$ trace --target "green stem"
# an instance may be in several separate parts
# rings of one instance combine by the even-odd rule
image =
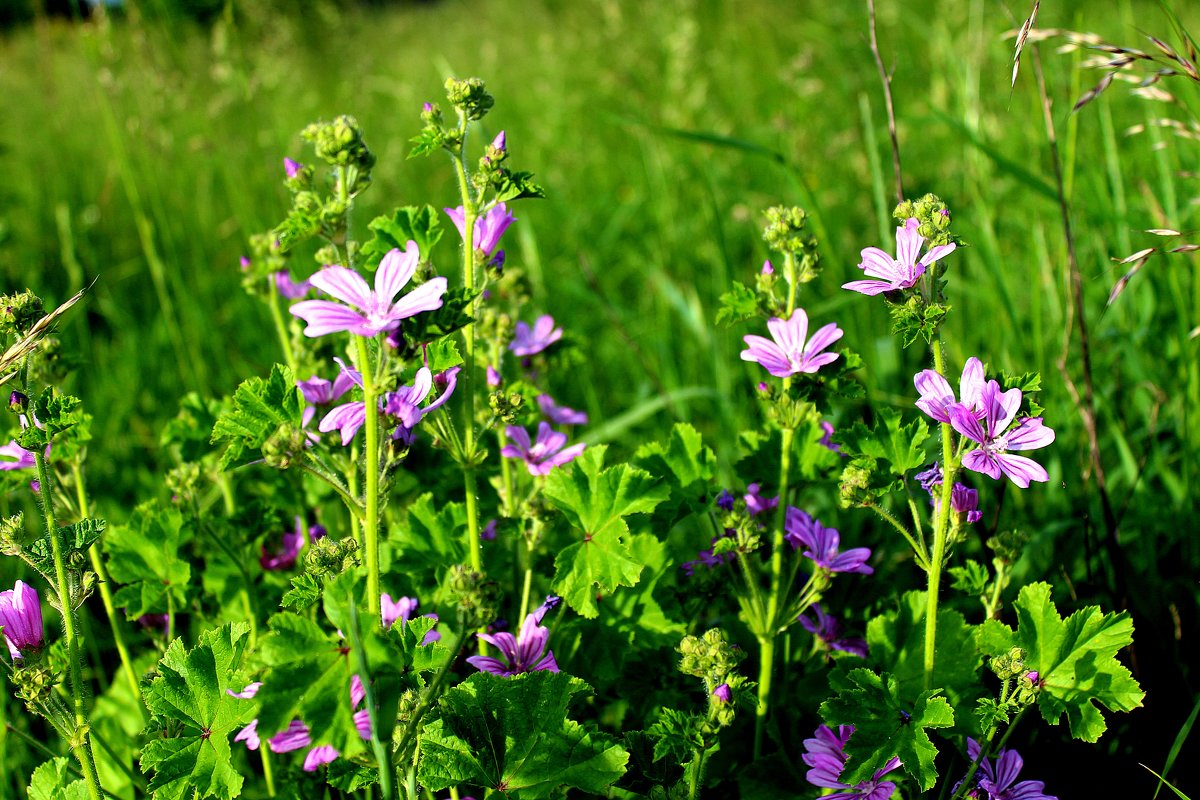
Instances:
[[[124,630],[118,618],[105,566],[100,555],[98,544],[93,544],[89,549],[89,558],[96,577],[106,616],[112,632],[115,645],[140,716],[144,719],[144,710],[141,702],[140,687],[137,673],[135,672],[124,635]],[[90,510],[81,467],[77,462],[72,465],[72,474],[75,485],[79,514],[82,519],[90,516]]]
[[[529,608],[531,594],[532,578],[533,571],[532,567],[533,555],[532,548],[528,543],[526,546],[524,574],[520,612],[517,618],[519,624],[524,620]]]
[[[366,337],[355,336],[357,366],[361,374],[365,408],[365,503],[364,538],[366,562],[368,572],[367,587],[369,606],[382,624],[380,608],[380,585],[378,544],[379,522],[379,411],[376,396],[375,369],[370,360]]]
[[[332,476],[326,474],[321,470],[302,460],[299,464],[299,468],[319,479],[331,487],[341,498],[351,513],[351,521],[357,523],[364,515],[364,510],[356,498]]]
[[[901,533],[913,549],[919,565],[926,569],[929,557],[924,541],[918,542],[907,528],[893,515],[885,509],[877,505],[871,505],[870,508],[874,511],[884,520],[889,523]]]
[[[289,332],[280,305],[280,297],[275,284],[273,276],[268,276],[268,304],[276,331],[288,366],[294,373],[298,367]],[[299,375],[294,375],[295,379],[299,379]]]
[[[349,605],[351,643],[355,657],[359,680],[364,690],[364,703],[367,710],[371,733],[371,746],[379,767],[378,771],[381,800],[392,800],[393,795],[391,767],[384,744],[379,737],[380,729],[367,662],[358,625],[358,612],[354,602]],[[373,608],[379,607],[377,603]]]
[[[755,761],[761,756],[765,730],[765,724],[768,711],[772,674],[772,666],[774,655],[775,639],[773,635],[759,635],[760,655],[759,688],[753,751]]]
[[[75,737],[80,743],[71,747],[80,763],[90,796],[94,800],[100,800],[101,789],[95,770],[88,732],[88,721],[84,705],[84,688],[80,662],[76,624],[67,576],[65,558],[53,509],[53,486],[44,455],[40,449],[35,449],[34,454],[40,488],[39,497],[45,525],[51,544],[55,570],[56,586],[67,645],[72,703],[75,726]]]
[[[33,748],[49,759],[58,758],[59,754],[48,748],[45,744],[19,729],[5,722],[5,734],[13,734],[27,745]],[[85,778],[84,773],[78,768],[68,762],[66,766],[70,772],[79,778]],[[102,789],[103,793],[113,800],[123,800],[119,796]]]
[[[276,795],[273,776],[269,755],[269,747],[260,747],[260,756],[267,788],[268,796],[274,798]]]
[[[424,692],[418,705],[414,711],[399,744],[393,751],[393,762],[399,764],[405,760],[408,747],[412,742],[419,728],[424,715],[433,705],[437,700],[443,683],[470,633],[462,626],[449,656],[436,675],[433,681]]]
[[[957,467],[953,445],[953,429],[949,423],[941,423],[942,443],[942,475],[941,496],[934,525],[933,549],[928,569],[926,624],[924,648],[924,684],[926,691],[933,688],[933,675],[935,666],[938,595],[942,569],[945,556],[951,512],[951,495]],[[941,339],[938,335],[932,343],[935,370],[942,375],[946,374],[944,353]]]

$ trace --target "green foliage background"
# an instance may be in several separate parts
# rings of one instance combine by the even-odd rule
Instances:
[[[556,380],[559,400],[592,414],[591,437],[627,454],[677,421],[692,422],[715,445],[720,473],[729,475],[738,431],[758,413],[752,392],[758,368],[738,360],[743,330],[715,328],[716,298],[735,280],[751,281],[764,257],[760,210],[777,203],[805,205],[821,240],[824,274],[800,300],[814,320],[837,320],[864,361],[869,403],[912,411],[911,374],[928,365],[922,349],[898,350],[881,304],[837,288],[854,277],[861,247],[892,243],[890,157],[879,82],[865,41],[866,13],[859,5],[776,0],[624,2],[599,0],[496,2],[457,0],[383,7],[314,2],[301,8],[281,2],[208,4],[204,23],[174,17],[165,3],[129,3],[128,13],[99,26],[49,18],[0,37],[0,268],[6,288],[30,287],[57,303],[96,279],[95,287],[62,328],[67,348],[84,362],[71,387],[95,416],[89,461],[96,506],[110,520],[127,520],[136,502],[160,493],[159,434],[186,390],[219,397],[278,358],[266,311],[240,290],[238,262],[250,234],[271,226],[286,206],[281,157],[302,155],[297,131],[314,118],[356,114],[381,164],[358,212],[359,224],[404,202],[455,203],[444,163],[404,160],[423,100],[439,100],[446,75],[480,75],[500,102],[484,127],[507,132],[509,147],[547,190],[547,200],[520,204],[508,257],[530,271],[535,307],[553,313],[590,358]],[[1041,47],[1066,171],[1096,382],[1100,454],[1120,525],[1116,536],[1105,531],[1084,428],[1058,366],[1069,299],[1067,261],[1029,47],[1015,91],[1009,88],[1012,33],[1029,9],[980,0],[938,5],[880,2],[880,44],[893,73],[907,196],[934,191],[950,202],[964,247],[948,262],[954,310],[946,329],[952,365],[978,354],[997,372],[1041,371],[1046,418],[1059,437],[1045,455],[1052,483],[1020,496],[997,483],[981,486],[982,505],[1035,537],[1015,581],[1046,577],[1084,600],[1134,613],[1148,710],[1173,734],[1190,708],[1200,544],[1192,531],[1200,444],[1200,271],[1192,254],[1152,259],[1111,308],[1104,301],[1125,268],[1111,261],[1160,242],[1145,228],[1196,229],[1197,143],[1151,124],[1162,116],[1191,121],[1200,97],[1195,84],[1163,82],[1179,99],[1171,104],[1134,97],[1119,83],[1077,114],[1068,109],[1100,76],[1079,67],[1086,54]],[[1093,31],[1113,42],[1143,48],[1142,29],[1168,39],[1171,25],[1156,3],[1126,1],[1073,7],[1043,3],[1037,27]],[[864,515],[841,514],[842,527],[878,546],[883,536]],[[447,240],[433,254],[452,276],[455,243]],[[1077,342],[1065,359],[1071,379],[1082,380]],[[1111,747],[1131,749],[1120,720]],[[853,407],[834,423],[848,426],[862,417]]]

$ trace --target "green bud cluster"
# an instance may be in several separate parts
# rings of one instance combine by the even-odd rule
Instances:
[[[1022,554],[1029,540],[1029,535],[1023,531],[1011,530],[999,533],[989,538],[986,543],[987,547],[995,552],[995,560],[1004,564],[1011,564],[1016,562]]]
[[[44,305],[42,299],[27,289],[19,293],[4,295],[0,295],[0,332],[22,336],[30,330],[45,314]]]
[[[805,283],[815,279],[819,271],[819,254],[817,250],[817,240],[807,229],[807,214],[802,208],[775,206],[766,211],[767,225],[764,231],[764,239],[772,249],[787,255],[793,256],[795,260],[795,270],[793,278],[799,283]]]
[[[166,485],[175,501],[189,506],[196,498],[201,476],[201,470],[200,465],[194,462],[185,462],[168,471],[165,480]]]
[[[507,392],[503,390],[496,390],[489,394],[489,406],[494,417],[509,425],[516,423],[520,416],[524,403],[524,397],[518,392]]]
[[[16,689],[15,693],[18,698],[23,701],[31,712],[41,713],[37,707],[45,704],[50,700],[55,688],[61,681],[61,675],[44,663],[39,663],[40,651],[29,648],[25,648],[18,666],[14,665],[10,678]]]
[[[1026,651],[1019,647],[1013,647],[1006,653],[993,657],[989,662],[989,668],[1004,682],[1026,674],[1028,670],[1025,664]]]
[[[930,193],[914,201],[906,200],[900,203],[893,212],[894,217],[902,226],[909,218],[916,218],[919,223],[918,233],[928,241],[928,246],[934,247],[960,241],[950,232],[951,220],[950,212],[945,202],[935,195]]]
[[[819,421],[820,416],[813,403],[786,395],[782,395],[774,403],[769,406],[768,413],[769,417],[785,430],[796,430],[805,426],[811,421]]]
[[[333,577],[357,566],[360,562],[357,553],[359,546],[356,540],[352,537],[337,539],[328,536],[312,542],[305,557],[306,572],[318,578]]]
[[[876,504],[883,492],[873,486],[873,479],[877,469],[877,460],[868,456],[859,456],[847,463],[843,469],[839,484],[839,504],[842,508],[867,507]]]
[[[677,650],[681,653],[679,668],[682,673],[704,679],[710,689],[726,682],[737,666],[745,657],[746,653],[736,645],[728,641],[726,634],[722,629],[712,628],[700,637],[688,635],[681,642]]]
[[[1013,701],[1023,707],[1031,704],[1036,701],[1037,696],[1041,687],[1030,678],[1031,673],[1026,672],[1018,677],[1013,695]]]
[[[292,425],[285,423],[280,425],[262,447],[264,462],[269,466],[284,470],[293,465],[298,454],[302,454],[306,443],[305,433],[301,430]]]
[[[501,594],[499,584],[487,578],[484,573],[474,571],[467,565],[455,565],[451,570],[448,579],[444,585],[451,602],[456,606],[459,624],[468,629],[479,628],[493,621],[496,617]]]
[[[445,83],[448,102],[465,115],[468,120],[478,120],[483,118],[494,105],[494,99],[486,90],[483,80],[476,77],[464,79],[449,78]]]
[[[332,166],[356,168],[359,173],[359,180],[369,181],[369,173],[375,162],[375,157],[370,151],[363,140],[361,128],[354,117],[346,115],[337,116],[332,122],[321,121],[308,125],[301,133],[301,137],[313,144],[316,155]]]
[[[23,511],[0,521],[0,553],[11,556],[19,556],[23,549],[22,541],[24,529]]]

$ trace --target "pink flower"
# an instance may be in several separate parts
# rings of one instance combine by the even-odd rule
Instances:
[[[40,650],[43,646],[44,634],[40,601],[37,591],[18,579],[13,589],[0,592],[0,626],[3,626],[3,635],[11,657],[14,661],[24,658],[22,650]]]
[[[448,287],[445,277],[436,277],[419,286],[397,301],[396,297],[412,278],[418,266],[420,256],[416,242],[408,241],[405,252],[395,248],[384,256],[375,274],[375,290],[371,290],[365,280],[356,272],[341,266],[328,266],[316,273],[310,280],[311,285],[341,301],[337,303],[325,300],[308,300],[294,304],[290,310],[292,314],[305,320],[308,324],[304,331],[306,336],[317,337],[333,332],[346,331],[362,336],[374,336],[381,332],[395,330],[403,319],[442,307],[442,296]]]
[[[904,225],[896,229],[896,258],[892,257],[880,248],[868,247],[861,251],[862,262],[857,266],[874,280],[861,280],[844,284],[843,288],[869,295],[909,288],[915,285],[928,267],[954,250],[957,246],[952,243],[931,248],[919,262],[917,258],[925,239],[918,233],[919,221],[915,218],[909,218]]]
[[[768,323],[768,328],[774,341],[755,335],[746,335],[744,340],[748,348],[739,354],[742,360],[761,364],[773,376],[786,377],[800,373],[814,373],[840,356],[836,353],[822,352],[843,336],[844,332],[834,323],[829,323],[818,330],[811,339],[807,339],[809,322],[806,312],[797,307],[788,321],[773,317]]]
[[[532,330],[526,322],[517,322],[514,339],[508,348],[517,356],[531,356],[543,351],[552,344],[562,338],[563,332],[561,327],[555,328],[553,316],[543,315],[536,320]]]
[[[926,369],[914,376],[914,384],[921,396],[916,405],[930,417],[942,423],[950,423],[948,407],[956,403],[963,405],[978,416],[982,414],[981,397],[985,385],[983,364],[978,358],[972,357],[966,361],[960,380],[960,397],[956,399],[954,392],[945,377],[933,370]]]
[[[964,467],[999,480],[1003,473],[1020,488],[1027,488],[1031,481],[1046,482],[1049,478],[1045,469],[1030,458],[1011,454],[1006,451],[1038,449],[1052,443],[1055,438],[1054,431],[1043,424],[1042,418],[1023,418],[1012,431],[1008,430],[1015,417],[1022,400],[1022,392],[1016,388],[1001,393],[998,382],[989,380],[981,393],[982,419],[961,403],[949,407],[950,422],[956,431],[981,446],[966,453],[962,462]]]
[[[484,216],[476,219],[473,229],[473,248],[482,251],[486,257],[490,257],[496,248],[502,235],[516,218],[510,214],[505,203],[501,203],[491,208]],[[455,208],[445,208],[444,210],[454,223],[462,238],[465,233],[465,212],[463,206]],[[503,145],[502,137],[497,138]]]
[[[547,422],[541,421],[539,425],[536,443],[531,443],[529,435],[524,428],[517,426],[507,426],[506,435],[512,442],[501,449],[501,455],[510,458],[523,459],[530,474],[536,476],[546,476],[553,468],[568,463],[584,451],[586,445],[582,443],[563,449],[567,439],[565,434],[553,431]]]

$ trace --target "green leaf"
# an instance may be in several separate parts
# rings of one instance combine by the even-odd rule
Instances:
[[[910,706],[899,697],[896,678],[887,673],[879,675],[860,667],[830,683],[838,694],[821,705],[820,714],[828,725],[854,725],[856,729],[845,747],[849,759],[839,781],[853,785],[868,779],[893,756],[899,757],[906,772],[915,779],[923,791],[929,790],[938,778],[934,763],[937,751],[925,731],[929,728],[945,728],[954,725],[954,711],[944,697],[937,696],[941,690],[923,691]]]
[[[405,523],[392,533],[392,543],[397,549],[392,561],[403,563],[408,571],[441,575],[448,564],[461,563],[466,557],[464,542],[467,523],[465,507],[462,503],[440,501],[435,505],[433,493],[424,493],[407,506]]]
[[[428,127],[409,140],[414,146],[407,156],[410,159],[435,153],[443,147],[444,137],[436,128]]]
[[[716,458],[711,448],[706,447],[699,432],[687,423],[677,423],[672,429],[670,438],[665,442],[654,442],[641,446],[635,454],[635,464],[651,474],[665,477],[668,483],[669,497],[655,512],[654,519],[657,526],[668,529],[684,514],[704,509],[710,500],[710,485],[716,473]]]
[[[108,556],[107,564],[111,580],[124,585],[116,591],[113,598],[116,606],[125,608],[127,619],[133,620],[145,614],[165,613],[169,610],[168,597],[176,609],[185,608],[191,571],[188,561],[181,558],[181,547],[192,539],[192,532],[177,509],[163,506],[159,501],[150,501],[137,507],[127,525],[113,526],[104,538],[104,549]]]
[[[45,762],[36,768],[31,776],[27,791],[29,800],[88,800],[88,787],[82,779],[76,779],[70,771],[68,758],[58,757]]]
[[[759,316],[759,305],[758,294],[752,289],[739,282],[734,282],[730,291],[722,294],[719,299],[720,306],[716,318],[716,324],[726,327]]]
[[[547,477],[543,494],[551,504],[563,511],[572,525],[584,533],[584,539],[560,551],[555,562],[554,590],[582,615],[589,618],[599,615],[595,595],[597,590],[603,594],[611,593],[619,586],[634,586],[643,566],[634,558],[626,538],[630,531],[625,518],[633,514],[650,513],[669,495],[669,488],[645,471],[623,464],[603,469],[606,446],[590,448],[567,467],[554,470]]]
[[[464,360],[458,351],[457,345],[454,339],[450,337],[444,337],[431,343],[425,350],[425,355],[428,360],[428,367],[435,374],[445,371],[453,367],[463,364]]]
[[[646,734],[655,740],[653,754],[654,762],[659,761],[669,756],[677,763],[681,765],[691,762],[695,750],[705,746],[702,730],[705,722],[705,716],[664,708],[659,719],[647,729]]]
[[[409,317],[401,321],[400,333],[403,341],[411,343],[427,343],[451,334],[473,321],[469,311],[471,304],[478,293],[464,288],[456,288],[448,291],[443,297],[443,304],[436,310]]]
[[[144,700],[152,715],[149,730],[158,732],[144,747],[140,760],[142,770],[148,775],[153,772],[149,786],[156,800],[176,800],[213,797],[229,800],[239,795],[243,780],[231,763],[229,736],[253,717],[255,704],[230,696],[226,690],[244,688],[234,683],[248,640],[249,626],[244,623],[232,623],[200,634],[199,645],[185,652],[181,639],[174,639],[159,663],[158,674],[144,689]],[[167,730],[179,730],[176,735],[166,738],[161,734]]]
[[[212,443],[227,442],[227,447],[220,462],[220,469],[225,470],[250,460],[281,427],[298,429],[301,425],[305,402],[290,368],[276,363],[267,379],[256,377],[248,379],[239,385],[232,398],[232,409],[221,414],[214,425],[211,439]]]
[[[67,526],[58,527],[57,534],[64,557],[68,559],[72,552],[85,552],[93,543],[99,539],[106,526],[105,520],[88,518]],[[48,537],[42,537],[31,543],[26,550],[34,567],[44,574],[54,574],[53,548]]]
[[[909,591],[902,596],[896,610],[874,617],[868,624],[866,637],[869,649],[869,665],[892,675],[899,697],[907,702],[914,702],[924,688],[924,650],[926,593],[922,591]],[[974,630],[960,613],[943,605],[938,611],[935,648],[936,656],[932,685],[940,687],[956,705],[964,698],[976,696],[981,689],[977,676],[981,660],[976,648]]]
[[[1142,705],[1144,693],[1127,668],[1115,659],[1116,652],[1132,642],[1133,624],[1127,612],[1103,614],[1097,606],[1088,606],[1062,619],[1050,598],[1051,586],[1041,582],[1023,586],[1014,607],[1019,621],[1016,632],[999,622],[989,622],[980,634],[979,647],[990,656],[999,655],[1014,644],[1026,650],[1025,665],[1039,673],[1038,705],[1045,721],[1058,725],[1063,714],[1067,716],[1072,736],[1090,742],[1096,741],[1108,726],[1098,706],[1114,711],[1129,711]]]
[[[924,418],[918,417],[908,425],[902,425],[902,414],[890,409],[880,409],[878,420],[873,428],[868,428],[860,422],[856,424],[842,435],[849,456],[864,455],[889,463],[893,475],[902,478],[910,471],[925,464],[927,459],[923,445],[930,435],[929,427]]]
[[[511,172],[506,170],[497,175],[495,202],[507,202],[513,200],[529,198],[545,198],[545,193],[543,187],[533,181],[533,174],[529,172]]]
[[[952,588],[963,592],[972,597],[982,596],[986,591],[990,582],[990,575],[985,566],[973,560],[967,559],[962,567],[950,567],[949,572],[954,579]]]
[[[309,572],[304,572],[290,578],[291,588],[286,591],[281,600],[281,606],[286,609],[305,610],[317,602],[321,597],[323,586],[322,581]]]
[[[31,402],[33,414],[39,424],[25,427],[16,438],[18,442],[25,450],[41,452],[62,433],[77,425],[82,420],[83,414],[79,398],[69,395],[62,395],[52,388],[47,388]]]
[[[368,226],[375,236],[363,245],[361,251],[364,263],[373,268],[377,266],[384,256],[393,249],[407,250],[407,241],[413,240],[417,243],[422,261],[428,261],[433,248],[443,235],[440,214],[431,206],[408,206],[397,208],[391,216],[378,216]]]
[[[584,681],[559,672],[540,671],[504,678],[480,671],[446,693],[438,705],[438,718],[424,726],[420,739],[422,756],[418,773],[421,782],[435,792],[461,783],[490,788],[521,800],[538,800],[552,796],[560,786],[572,787],[591,794],[601,794],[624,774],[629,753],[608,736],[588,729],[566,717],[571,699],[589,689]]]

